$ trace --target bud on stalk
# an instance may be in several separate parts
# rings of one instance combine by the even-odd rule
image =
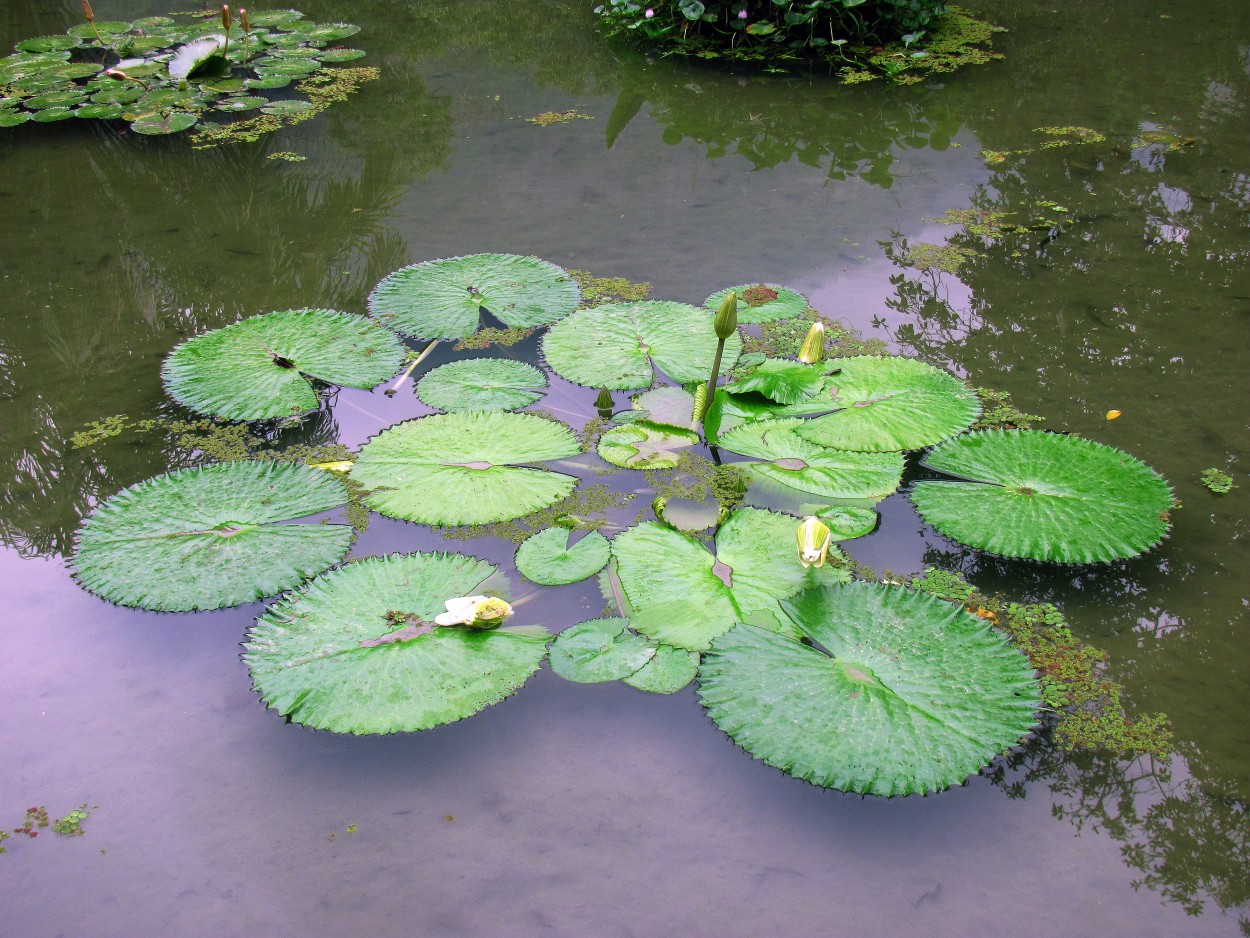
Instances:
[[[798,361],[808,364],[818,363],[824,361],[825,329],[823,322],[816,322],[811,326],[798,354]]]

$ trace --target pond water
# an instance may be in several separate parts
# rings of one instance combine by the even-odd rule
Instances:
[[[754,935],[770,933],[944,935],[1233,935],[1250,931],[1250,795],[1247,415],[1250,367],[1250,6],[1242,2],[976,2],[976,11],[1009,29],[997,41],[1007,60],[918,87],[840,86],[823,77],[723,73],[608,48],[595,32],[590,2],[340,3],[303,2],[307,16],[361,24],[357,44],[384,77],[321,116],[257,144],[195,152],[184,143],[70,122],[0,131],[0,562],[5,606],[0,721],[0,825],[17,827],[28,804],[59,814],[91,805],[84,837],[11,838],[0,862],[2,932],[14,935]],[[160,387],[160,360],[182,338],[260,311],[309,306],[361,312],[376,281],[408,262],[486,251],[533,254],[566,267],[653,283],[653,297],[694,302],[727,285],[764,280],[801,290],[819,310],[891,346],[1013,395],[1020,409],[1133,454],[1164,473],[1182,504],[1167,542],[1133,562],[1077,570],[993,560],[937,536],[899,495],[885,501],[880,531],[846,547],[862,563],[908,573],[929,565],[964,571],[981,588],[1059,605],[1082,638],[1105,648],[1131,708],[1170,715],[1177,750],[1168,764],[1042,751],[938,796],[879,799],[816,789],[752,760],[707,721],[691,689],[663,698],[618,685],[571,685],[542,670],[513,698],[465,722],[419,734],[359,739],[306,730],[265,709],[253,691],[238,646],[261,604],[197,615],[163,615],[114,607],[76,588],[64,565],[78,521],[97,501],[180,460],[157,434],[72,449],[70,435],[104,416],[178,416]],[[357,446],[382,427],[428,411],[409,393],[341,392],[302,435]],[[446,542],[427,529],[375,517],[355,554],[444,547],[511,564],[507,541]],[[550,590],[518,609],[518,619],[556,629],[600,613],[604,601],[593,582]],[[0,47],[69,27],[78,3],[14,0],[0,13]],[[936,220],[968,208],[1008,212],[1034,229],[987,243]],[[979,249],[953,273],[907,265],[919,245],[950,242]],[[130,19],[169,11],[148,0],[98,0],[98,19]],[[595,393],[557,382],[550,402],[586,420]],[[1105,138],[1057,148],[1038,127],[1089,127]],[[1239,487],[1218,498],[1198,482],[1208,467],[1229,471]],[[526,119],[571,108],[584,118],[544,127]]]

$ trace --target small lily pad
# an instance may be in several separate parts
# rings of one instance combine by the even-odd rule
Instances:
[[[138,118],[131,123],[131,129],[138,133],[149,135],[164,135],[182,132],[195,125],[199,119],[196,114],[184,112],[172,112],[167,114],[150,114]]]
[[[655,654],[649,661],[633,674],[623,678],[623,682],[640,690],[660,694],[674,694],[687,687],[696,677],[699,661],[699,654],[665,644],[655,646]]]
[[[701,442],[699,436],[692,430],[639,420],[609,430],[601,437],[597,447],[598,455],[607,462],[625,468],[644,470],[671,468],[679,462],[680,451]]]
[[[628,678],[654,658],[658,649],[628,630],[629,620],[621,618],[602,618],[589,620],[566,628],[557,635],[549,650],[548,659],[554,673],[567,680],[580,683],[598,683]]]
[[[543,372],[529,364],[509,359],[483,358],[452,362],[438,367],[422,378],[416,387],[417,396],[430,407],[447,412],[482,410],[517,410],[534,403],[544,396],[548,382]]]
[[[564,528],[555,527],[541,530],[527,538],[518,548],[515,559],[517,570],[528,579],[541,585],[563,585],[581,581],[599,572],[608,562],[611,556],[610,544],[597,530],[589,532],[570,545],[570,531]]]
[[[705,300],[704,306],[715,312],[731,290],[737,293],[738,300],[737,311],[739,324],[756,324],[794,318],[803,314],[809,307],[807,299],[797,292],[781,286],[762,284],[746,284],[715,292]]]

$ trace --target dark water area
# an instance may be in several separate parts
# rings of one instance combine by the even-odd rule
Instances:
[[[319,3],[299,5],[310,18],[361,24],[352,41],[384,75],[323,115],[256,143],[208,150],[81,121],[0,129],[0,642],[0,827],[17,828],[28,805],[93,806],[83,837],[10,838],[0,859],[0,933],[15,935],[762,935],[1235,935],[1250,932],[1250,670],[1248,663],[1250,304],[1250,3],[978,1],[970,7],[1007,30],[995,41],[1006,60],[915,87],[843,86],[824,76],[731,74],[609,47],[596,32],[590,3]],[[514,697],[468,720],[422,733],[358,739],[292,726],[258,702],[238,647],[262,603],[203,614],[157,614],[115,607],[77,588],[65,567],[77,525],[95,503],[186,458],[155,433],[74,450],[68,438],[100,418],[182,416],[161,388],[160,361],[181,339],[258,312],[310,306],[362,313],[371,287],[405,263],[487,251],[535,255],[566,267],[653,283],[653,297],[699,303],[716,289],[757,280],[787,285],[865,336],[1011,395],[1022,410],[1132,454],[1165,474],[1180,502],[1169,539],[1138,559],[1091,569],[1000,561],[947,540],[920,522],[903,495],[885,500],[879,531],[845,546],[858,561],[908,574],[928,565],[963,571],[981,589],[1058,605],[1082,639],[1104,647],[1131,709],[1169,714],[1177,750],[1167,763],[1037,750],[937,796],[884,799],[819,790],[750,759],[706,719],[691,689],[663,698],[620,685],[569,685],[544,668]],[[295,436],[358,446],[385,426],[429,411],[409,393],[343,391]],[[512,543],[446,541],[429,529],[376,517],[354,554],[450,548],[511,566]],[[518,607],[517,620],[557,629],[600,614],[604,601],[593,581],[550,590]],[[19,0],[0,9],[0,48],[74,24],[78,3]],[[993,240],[942,221],[963,209],[998,212],[1025,229]],[[593,392],[557,381],[547,405],[576,425],[593,414]],[[98,0],[97,19],[130,19],[169,11],[148,0]],[[915,266],[926,244],[972,250],[954,272]],[[1217,497],[1198,482],[1205,468],[1227,470],[1238,487]],[[571,108],[586,117],[542,128],[527,119]],[[1076,128],[1099,135],[1071,145],[1039,128]],[[533,339],[510,354],[535,358]]]

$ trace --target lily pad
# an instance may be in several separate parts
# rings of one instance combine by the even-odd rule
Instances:
[[[658,648],[628,630],[629,620],[622,618],[600,618],[579,623],[562,630],[551,645],[548,658],[553,672],[567,680],[580,683],[598,683],[628,678],[653,659]]]
[[[880,518],[875,510],[852,506],[832,507],[817,512],[818,517],[830,530],[832,540],[837,541],[853,539],[870,534],[877,528]]]
[[[859,582],[806,591],[783,606],[813,646],[743,624],[717,639],[699,667],[699,695],[712,720],[751,755],[794,776],[820,786],[887,796],[938,791],[962,782],[1020,740],[1035,727],[1040,694],[1030,662],[999,633],[957,605],[902,588]]]
[[[597,447],[598,455],[607,462],[625,468],[645,470],[670,468],[678,464],[681,450],[700,443],[698,433],[688,429],[640,420],[609,430],[601,437]]]
[[[404,335],[419,338],[466,338],[478,329],[482,308],[511,328],[532,328],[552,323],[573,311],[581,300],[577,284],[564,269],[537,258],[503,254],[479,254],[420,263],[391,273],[378,284],[368,298],[369,313]]]
[[[615,415],[614,419],[618,422],[635,422],[639,420],[648,420],[654,423],[678,427],[691,430],[696,429],[697,423],[693,416],[694,399],[692,394],[680,387],[672,386],[662,386],[644,392],[635,396],[632,401],[632,410]]]
[[[802,568],[796,553],[797,517],[751,508],[734,512],[717,533],[715,556],[694,538],[657,523],[647,522],[632,527],[613,539],[612,548],[627,614],[636,629],[657,641],[689,650],[702,651],[739,621],[794,635],[794,628],[777,603],[811,585],[840,582],[850,576],[836,566]]]
[[[968,481],[920,481],[913,486],[911,497],[921,517],[940,533],[959,542],[1003,556],[1066,563],[1106,562],[1135,556],[1160,543],[1168,531],[1172,492],[1166,481],[1149,466],[1118,450],[1083,438],[1029,430],[973,432],[935,448],[923,461],[927,467]]]
[[[348,501],[343,483],[327,473],[299,465],[246,460],[187,469],[155,477],[113,496],[93,511],[80,529],[71,565],[81,586],[111,602],[165,612],[221,608],[280,593],[341,560],[352,542],[353,529],[346,525],[282,523],[339,507]]]
[[[810,398],[822,388],[824,377],[820,368],[797,362],[778,360],[767,360],[748,376],[725,386],[724,391],[733,394],[743,394],[755,392],[776,403],[784,405],[795,404]]]
[[[590,531],[574,543],[569,543],[570,531],[564,528],[555,527],[541,530],[527,538],[518,548],[515,559],[517,570],[528,579],[541,585],[566,585],[583,580],[599,572],[608,562],[611,556],[610,544],[598,531]]]
[[[762,284],[745,284],[715,292],[705,300],[704,307],[715,312],[731,290],[738,294],[737,314],[738,322],[744,324],[756,324],[793,318],[802,315],[809,307],[807,299],[797,292],[781,286]]]
[[[718,340],[713,329],[714,315],[708,311],[682,303],[663,301],[643,301],[631,303],[611,304],[578,310],[549,329],[541,345],[546,362],[563,378],[578,384],[618,390],[648,387],[654,379],[653,365],[679,384],[708,380]],[[721,366],[722,373],[731,370],[741,350],[741,337],[735,332],[727,340]]]
[[[633,674],[623,678],[623,682],[640,690],[660,694],[672,694],[686,688],[696,677],[699,661],[699,654],[665,644],[655,645],[655,654],[649,661]]]
[[[130,126],[133,131],[147,135],[165,135],[181,132],[188,129],[199,121],[196,114],[184,112],[173,112],[166,114],[148,114],[133,120]]]
[[[546,507],[571,494],[577,479],[567,475],[524,465],[574,456],[581,451],[575,435],[565,425],[530,414],[499,412],[472,412],[428,416],[408,421],[383,431],[363,446],[350,477],[370,491],[365,500],[369,507],[389,516],[431,525],[467,525],[514,519]]]
[[[430,407],[447,412],[479,410],[516,410],[534,403],[544,396],[548,381],[543,372],[529,364],[509,359],[482,358],[452,362],[436,368],[423,377],[416,387],[417,396]]]
[[[843,449],[876,452],[914,450],[933,445],[968,429],[980,415],[981,409],[976,393],[950,374],[914,359],[865,356],[827,361],[825,372],[832,372],[819,398],[837,411],[814,419],[796,431],[804,438],[819,445]]]
[[[347,387],[370,388],[391,377],[400,369],[404,349],[396,336],[369,319],[329,310],[303,309],[262,314],[188,340],[175,348],[165,360],[161,373],[171,396],[192,410],[239,421],[285,417],[317,409],[320,399],[309,378]]]
[[[430,626],[448,598],[475,594],[496,570],[491,564],[462,554],[416,554],[366,558],[323,575],[267,610],[249,632],[243,656],[263,701],[295,723],[340,733],[381,734],[425,729],[463,719],[513,694],[541,664],[551,635],[541,627],[482,629]]]
[[[782,420],[763,420],[741,425],[719,439],[717,445],[728,451],[764,461],[741,464],[753,476],[762,477],[789,487],[830,499],[880,499],[894,492],[900,484],[904,463],[903,454],[894,452],[878,453],[830,449],[807,441],[799,435],[805,422],[800,417]]]

